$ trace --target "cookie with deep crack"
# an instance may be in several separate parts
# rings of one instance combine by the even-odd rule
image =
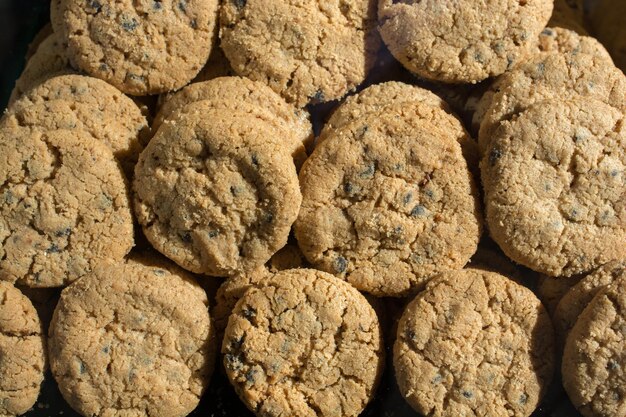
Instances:
[[[626,238],[626,184],[624,180],[626,165],[626,130],[623,125],[624,113],[602,102],[589,98],[580,98],[573,100],[546,100],[533,105],[514,119],[501,123],[492,141],[491,149],[481,161],[481,174],[485,193],[486,219],[492,237],[511,259],[536,271],[551,276],[569,276],[588,272],[612,260],[626,258],[626,246],[622,245]]]
[[[626,328],[626,279],[623,275],[596,295],[581,314],[567,337],[562,364],[563,385],[574,406],[586,417],[611,417],[623,415],[626,405],[626,374],[624,328]]]
[[[321,3],[316,0],[297,1],[293,0],[230,0],[223,2],[220,12],[220,32],[221,46],[233,69],[238,74],[267,84],[289,102],[301,108],[310,103],[319,103],[339,99],[362,83],[375,62],[380,40],[376,25],[376,0],[351,0]]]
[[[84,416],[101,415],[114,415],[131,410],[136,415],[153,415],[186,416],[196,407],[213,371],[215,349],[206,295],[203,289],[194,281],[160,267],[143,265],[136,261],[100,267],[63,291],[49,331],[49,349],[51,369],[63,396],[73,408]]]
[[[8,108],[3,119],[3,126],[22,126],[44,131],[63,129],[72,130],[77,129],[85,131],[94,138],[109,146],[115,156],[121,163],[127,176],[131,177],[135,165],[142,148],[142,144],[149,133],[147,122],[140,109],[132,100],[106,82],[95,78],[78,75],[63,75],[51,78],[28,91]]]
[[[482,221],[478,194],[455,132],[437,124],[431,117],[438,109],[419,103],[398,105],[388,112],[366,116],[338,129],[315,149],[299,173],[303,202],[295,228],[296,238],[305,256],[315,267],[343,278],[360,290],[379,296],[402,296],[421,289],[430,278],[444,271],[462,268],[475,252],[482,229]]]
[[[278,273],[261,287],[251,289],[239,300],[229,320],[222,347],[226,372],[236,391],[245,404],[259,416],[334,416],[339,417],[358,416],[373,397],[384,363],[384,350],[379,322],[375,312],[364,297],[352,286],[324,272],[308,269],[298,269]]]
[[[10,417],[24,414],[34,405],[38,397],[46,368],[45,339],[40,320],[35,309],[29,299],[9,283],[0,281],[0,415]]]
[[[133,226],[128,189],[123,173],[108,147],[82,132],[63,130],[44,132],[30,128],[9,129],[0,129],[0,185],[0,279],[34,287],[51,287],[64,286],[88,273],[99,263],[121,260],[133,246]]]
[[[405,67],[423,78],[452,83],[474,83],[503,73],[522,60],[530,51],[549,19],[553,8],[553,0],[501,0],[487,3],[477,0],[463,2],[434,0],[412,1],[380,0],[378,11],[381,36],[391,52]]]
[[[141,155],[135,171],[134,187],[135,197],[135,213],[146,236],[155,248],[187,270],[214,276],[228,276],[253,269],[266,263],[275,252],[285,245],[300,206],[301,198],[295,166],[284,142],[276,139],[281,134],[266,123],[225,110],[216,110],[202,101],[191,105],[173,121],[164,123]]]
[[[529,416],[534,411],[550,383],[554,368],[553,333],[551,321],[543,306],[530,290],[496,273],[469,269],[445,273],[430,282],[427,286],[407,307],[400,320],[394,348],[394,366],[400,391],[412,407],[421,414],[435,417],[444,416]]]
[[[76,66],[92,76],[103,79],[125,93],[135,95],[150,95],[179,89],[195,77],[206,62],[213,46],[218,4],[217,0],[152,0],[110,2],[75,0],[56,0],[52,5],[51,19],[55,31],[68,46],[67,54]]]

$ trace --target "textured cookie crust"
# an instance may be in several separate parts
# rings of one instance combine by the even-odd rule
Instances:
[[[0,416],[14,416],[26,413],[36,402],[44,376],[46,364],[45,345],[45,337],[42,330],[42,326],[36,311],[29,299],[11,284],[0,281]]]
[[[237,115],[227,110],[215,110],[203,102],[195,103],[193,110],[180,115],[175,121],[164,123],[142,154],[136,168],[134,184],[135,200],[135,212],[147,238],[155,248],[187,270],[217,276],[228,276],[263,265],[275,252],[286,244],[290,229],[297,216],[301,198],[295,166],[285,146],[275,139],[277,131],[257,120]]]
[[[624,333],[626,326],[626,279],[621,277],[596,295],[579,317],[567,339],[562,364],[563,383],[569,397],[578,410],[586,417],[612,417],[624,415],[626,408],[626,373],[624,373],[626,344]]]
[[[0,279],[35,287],[53,287],[66,285],[91,271],[98,263],[123,259],[133,246],[133,223],[126,181],[109,148],[80,131],[59,130],[44,133],[27,128],[13,129],[3,128],[0,132]]]
[[[51,15],[53,27],[68,45],[68,55],[76,66],[94,77],[101,78],[128,94],[139,95],[157,94],[181,88],[196,76],[208,59],[212,47],[217,16],[217,0],[166,0],[154,1],[150,0],[105,2],[96,0],[58,0],[53,2]]]
[[[554,319],[555,330],[558,342],[564,345],[568,334],[574,326],[579,316],[596,295],[605,287],[626,276],[626,262],[622,261],[615,261],[604,265],[592,273],[585,277],[568,291],[563,297],[556,308]]]
[[[597,100],[583,98],[569,101],[549,100],[534,105],[509,122],[503,122],[493,140],[490,152],[486,154],[481,162],[481,173],[485,193],[486,217],[491,236],[511,259],[536,271],[553,276],[568,276],[587,272],[612,260],[626,258],[626,183],[624,179],[626,163],[626,133],[623,113]]]
[[[381,36],[391,52],[406,68],[424,78],[445,82],[458,83],[477,82],[503,73],[524,58],[534,45],[538,34],[542,31],[551,16],[552,0],[498,0],[487,2],[480,0],[463,1],[439,0],[380,0],[378,12]]]
[[[380,40],[376,25],[376,0],[346,0],[327,2],[316,0],[228,0],[223,2],[220,13],[220,31],[221,45],[235,72],[243,76],[266,83],[289,102],[303,108],[308,102],[325,102],[340,98],[363,82],[375,62]]]
[[[408,305],[398,325],[397,339],[394,345],[394,365],[400,390],[410,404],[421,414],[435,417],[444,416],[528,416],[534,411],[551,380],[554,368],[553,331],[549,316],[539,301],[530,290],[496,273],[470,269],[443,274],[430,282],[424,292]]]
[[[345,417],[358,416],[373,396],[383,367],[384,351],[378,319],[373,309],[362,295],[348,284],[320,271],[302,269],[280,272],[263,286],[249,290],[237,304],[229,321],[222,347],[227,375],[241,398],[252,411],[261,416]]]
[[[462,268],[475,252],[481,232],[481,217],[477,192],[454,131],[443,129],[432,121],[432,116],[441,110],[415,103],[396,107],[393,111],[362,118],[337,130],[316,148],[301,170],[300,181],[304,201],[294,230],[300,247],[309,261],[318,268],[343,278],[359,289],[378,296],[403,296],[422,287],[429,278],[443,271]]]
[[[578,53],[575,49],[569,52],[540,54],[513,70],[502,75],[491,88],[495,92],[481,120],[478,143],[481,152],[488,152],[496,130],[501,122],[514,118],[534,103],[548,99],[566,100],[580,96],[599,100],[623,112],[626,108],[626,79],[623,73],[613,65],[611,61],[597,54]]]
[[[131,415],[185,416],[196,407],[212,373],[215,349],[208,309],[208,301],[204,290],[195,282],[161,268],[145,266],[138,263],[126,263],[97,268],[94,272],[64,290],[54,315],[50,330],[49,349],[51,369],[63,396],[74,409],[84,415],[116,416],[121,413]]]
[[[543,30],[539,36],[539,41],[538,46],[540,52],[548,52],[566,54],[576,54],[581,53],[591,55],[600,60],[604,60],[608,62],[612,62],[612,58],[604,46],[596,39],[590,36],[581,35],[577,32],[560,27],[552,28],[548,27]]]
[[[5,117],[5,125],[29,127],[42,130],[77,129],[86,131],[89,135],[110,147],[116,158],[120,160],[126,174],[131,174],[142,148],[143,138],[149,134],[147,122],[141,111],[133,101],[111,85],[99,79],[78,75],[65,75],[51,78],[30,90],[8,108]]]
[[[546,308],[550,315],[550,316],[554,318],[554,314],[559,303],[563,296],[574,286],[581,280],[582,276],[564,277],[551,277],[540,273],[535,292]]]

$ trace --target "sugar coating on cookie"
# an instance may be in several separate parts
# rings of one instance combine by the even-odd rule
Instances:
[[[229,320],[222,348],[227,375],[243,402],[259,416],[358,416],[373,397],[384,364],[384,350],[379,322],[374,310],[360,293],[348,284],[324,272],[307,269],[298,269],[278,273],[261,287],[250,289],[237,304]]]
[[[187,111],[174,121],[163,124],[141,155],[135,171],[134,189],[135,195],[135,212],[147,238],[155,248],[187,270],[217,276],[228,276],[263,265],[277,251],[286,244],[290,229],[297,216],[301,198],[295,166],[283,142],[276,139],[278,132],[260,121],[236,114],[227,110],[216,110],[200,102],[195,104],[194,111]]]
[[[77,67],[95,77],[103,79],[128,94],[139,95],[157,94],[181,88],[196,76],[208,59],[212,47],[217,16],[218,0],[151,0],[107,2],[95,0],[61,0],[52,5],[52,25],[68,45],[68,55]]]
[[[212,373],[215,349],[206,293],[196,282],[157,266],[149,266],[138,263],[121,263],[101,267],[63,291],[50,328],[49,350],[51,369],[63,396],[74,409],[85,416],[92,415],[113,416],[125,411],[140,415],[186,416],[196,407]]]
[[[11,284],[7,282],[0,281],[0,415],[10,417],[24,414],[34,405],[38,397],[46,366],[45,339],[40,320],[30,300]]]
[[[394,350],[394,363],[396,378],[402,394],[413,408],[423,415],[434,416],[483,416],[487,415],[528,416],[534,411],[551,381],[554,368],[553,333],[550,318],[540,302],[530,290],[496,273],[471,269],[443,274],[429,283],[424,291],[409,304],[400,320]]]
[[[481,217],[477,191],[456,137],[459,133],[433,122],[433,114],[441,110],[415,103],[395,107],[392,111],[361,118],[337,130],[316,148],[299,173],[304,202],[294,229],[300,247],[309,261],[318,268],[343,278],[359,289],[378,296],[402,296],[422,288],[431,277],[443,271],[462,268],[475,252],[481,232]]]
[[[611,417],[623,415],[626,404],[626,363],[624,359],[626,352],[626,343],[624,333],[626,326],[626,277],[622,276],[597,294],[580,315],[569,335],[566,342],[562,364],[563,385],[574,406],[586,417]]]
[[[266,83],[289,102],[301,108],[311,102],[317,103],[339,99],[362,83],[375,62],[380,40],[376,25],[376,0],[350,0],[338,2],[321,2],[317,0],[229,0],[223,2],[220,12],[220,33],[221,45],[234,71],[243,76]]]
[[[514,119],[501,125],[488,152],[481,162],[481,173],[485,193],[486,219],[492,237],[511,259],[536,271],[553,276],[568,276],[588,272],[611,260],[626,258],[626,208],[625,204],[626,186],[624,179],[626,164],[626,131],[624,127],[624,113],[596,100],[583,98],[569,101],[549,100],[533,105]]]
[[[563,296],[556,308],[553,320],[554,322],[557,341],[563,345],[569,333],[574,326],[579,316],[596,295],[604,288],[619,279],[626,276],[626,262],[622,261],[614,261],[606,264],[584,277]]]
[[[111,85],[99,79],[78,75],[63,75],[51,78],[31,89],[7,109],[4,122],[12,126],[25,126],[43,130],[78,129],[86,131],[94,138],[109,146],[116,158],[120,160],[126,173],[131,175],[149,128],[140,109],[133,101]]]
[[[130,207],[130,199],[124,175],[108,147],[82,132],[65,130],[44,132],[27,128],[12,129],[4,128],[0,130],[0,182],[3,186],[0,198],[0,279],[28,286],[39,287],[64,286],[88,273],[99,263],[123,259],[133,246],[133,223]]]
[[[519,62],[531,49],[550,17],[553,5],[551,0],[500,0],[488,2],[476,0],[462,2],[449,0],[398,1],[394,0],[380,0],[378,11],[380,33],[389,50],[406,68],[422,77],[433,80],[456,83],[477,82],[503,73]]]

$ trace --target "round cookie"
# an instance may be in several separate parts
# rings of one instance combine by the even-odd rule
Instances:
[[[567,53],[551,53],[534,55],[534,58],[501,76],[491,88],[495,92],[481,121],[478,142],[480,152],[488,152],[500,122],[512,119],[533,104],[542,100],[551,99],[567,100],[573,98],[582,97],[599,100],[623,112],[626,108],[626,78],[622,72],[614,66],[610,60],[594,55],[579,53],[574,50]]]
[[[36,52],[38,48],[42,43],[45,40],[53,33],[52,27],[50,23],[46,23],[37,33],[31,41],[28,46],[27,52],[25,56],[25,62],[28,62],[30,59]]]
[[[557,341],[563,346],[568,334],[574,326],[579,316],[596,295],[605,287],[611,284],[622,277],[626,277],[626,262],[622,261],[614,261],[602,266],[592,273],[583,278],[566,293],[562,298],[556,308],[553,320],[557,337]]]
[[[78,75],[64,75],[49,79],[30,90],[8,108],[3,121],[3,126],[24,126],[41,130],[76,129],[84,130],[94,138],[109,146],[116,158],[120,160],[126,174],[130,177],[142,148],[143,137],[149,134],[147,122],[141,111],[133,101],[118,90],[105,82],[95,78]]]
[[[540,273],[536,288],[536,293],[549,313],[552,318],[559,303],[563,296],[574,286],[579,282],[582,276],[576,276],[564,278],[562,277],[551,277]]]
[[[554,369],[553,332],[550,319],[540,302],[530,290],[496,273],[470,269],[445,273],[435,279],[407,307],[400,320],[394,348],[394,367],[401,394],[419,414],[436,417],[445,416],[529,416],[534,411],[550,383]]]
[[[540,33],[538,46],[540,52],[568,54],[576,54],[581,53],[593,56],[608,63],[612,62],[612,58],[604,46],[596,39],[590,36],[581,35],[574,31],[560,27],[547,27]]]
[[[49,287],[64,286],[88,273],[98,264],[122,259],[133,247],[133,223],[127,186],[122,172],[109,149],[83,132],[62,130],[46,132],[25,128],[15,129],[0,129],[0,260],[0,279],[32,287]]]
[[[467,267],[474,269],[489,271],[498,273],[518,283],[523,285],[530,277],[523,275],[521,270],[503,254],[495,248],[488,247],[481,242],[476,252],[472,257]]]
[[[75,72],[70,66],[69,60],[66,55],[66,45],[63,44],[59,36],[53,33],[44,40],[38,47],[36,51],[28,61],[22,73],[16,82],[9,100],[9,105],[19,98],[23,94],[31,88],[35,86],[49,78],[59,75],[70,74]]]
[[[343,417],[358,416],[373,397],[384,363],[384,349],[379,322],[374,310],[360,293],[348,284],[324,272],[307,269],[281,271],[261,287],[249,290],[237,304],[229,320],[222,347],[226,372],[236,391],[245,404],[259,416],[330,416]]]
[[[587,417],[608,417],[623,416],[626,409],[626,374],[624,329],[626,325],[626,278],[622,276],[596,295],[581,314],[567,339],[562,364],[563,385],[571,401],[581,414]]]
[[[221,46],[233,69],[238,74],[267,84],[290,103],[302,108],[309,103],[319,103],[339,99],[362,83],[375,62],[380,40],[376,25],[376,0],[353,0],[320,3],[316,0],[231,0],[223,2],[220,12],[220,32]]]
[[[301,199],[295,167],[285,146],[274,139],[278,132],[260,121],[234,114],[230,111],[213,109],[203,101],[191,106],[172,123],[164,123],[141,155],[135,171],[134,187],[135,195],[135,213],[146,236],[155,248],[187,270],[214,276],[230,276],[239,272],[252,270],[268,261],[274,253],[286,244],[290,229],[297,216]]]
[[[195,409],[213,371],[215,350],[206,294],[196,282],[162,268],[142,265],[130,262],[99,267],[94,272],[71,285],[63,291],[50,328],[49,349],[51,369],[63,396],[74,409],[85,416],[111,416],[126,413],[141,415],[185,416]]]
[[[590,98],[580,98],[575,100],[546,100],[533,105],[513,120],[502,123],[493,140],[490,152],[486,154],[481,162],[481,173],[485,193],[486,217],[491,236],[511,259],[536,271],[551,276],[570,276],[587,272],[614,259],[626,259],[626,246],[622,245],[626,238],[626,184],[624,180],[626,164],[626,131],[623,125],[625,114],[608,105]]]
[[[343,278],[360,290],[379,296],[403,296],[422,288],[428,279],[443,271],[462,268],[475,252],[482,229],[478,194],[455,134],[432,123],[431,114],[440,110],[418,103],[399,106],[388,112],[366,116],[337,130],[325,141],[318,145],[301,170],[300,181],[304,201],[295,228],[295,235],[304,254],[315,267]]]
[[[51,17],[54,29],[68,45],[68,55],[76,66],[94,77],[101,78],[127,94],[138,95],[150,95],[179,89],[195,77],[207,61],[213,44],[218,4],[217,0],[176,0],[103,2],[96,0],[62,0],[53,2]]]
[[[24,414],[34,405],[38,397],[46,366],[45,341],[41,323],[36,311],[29,299],[11,284],[0,280],[0,415],[10,417]]]
[[[415,2],[388,0],[380,0],[378,11],[379,27],[382,38],[391,52],[405,67],[423,78],[452,83],[474,83],[503,73],[522,60],[531,50],[538,35],[549,20],[553,6],[551,0],[498,0],[487,3],[481,0],[474,0],[461,2],[448,0],[426,0]]]

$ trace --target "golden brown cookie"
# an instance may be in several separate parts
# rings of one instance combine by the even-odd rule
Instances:
[[[320,2],[316,0],[228,0],[223,2],[220,13],[220,31],[221,45],[235,73],[267,84],[289,102],[300,108],[311,102],[317,103],[339,99],[362,83],[373,66],[381,42],[376,27],[376,0],[343,0],[339,2]]]
[[[427,286],[407,307],[398,325],[397,339],[394,345],[394,366],[400,391],[412,407],[421,414],[435,417],[446,416],[528,416],[534,411],[550,383],[554,368],[553,331],[549,316],[539,301],[530,290],[496,273],[470,269],[445,273],[430,282]]]
[[[213,371],[215,349],[206,295],[203,289],[195,282],[165,269],[130,262],[101,267],[64,290],[54,315],[50,330],[49,349],[51,368],[63,396],[74,409],[85,416],[99,415],[110,416],[131,412],[135,415],[185,416],[196,407]]]
[[[51,19],[55,31],[68,45],[68,55],[76,66],[92,76],[103,79],[127,94],[140,95],[156,94],[179,89],[195,77],[207,61],[213,45],[218,5],[216,0],[151,0],[106,2],[99,0],[55,0],[52,5]]]
[[[34,405],[39,394],[46,367],[45,338],[40,320],[35,309],[29,299],[9,283],[0,281],[0,415],[10,417],[24,414]]]
[[[141,155],[135,171],[134,187],[135,197],[135,212],[146,236],[155,248],[187,270],[214,276],[229,276],[261,266],[277,251],[286,244],[290,229],[297,216],[301,198],[295,166],[283,142],[275,139],[278,132],[265,123],[224,110],[217,110],[201,101],[191,106],[174,121],[164,123]]]
[[[626,382],[625,339],[624,330],[626,326],[626,277],[622,276],[597,294],[582,312],[568,336],[562,363],[563,384],[568,395],[574,405],[585,417],[614,417],[623,415],[626,408]]]
[[[582,276],[564,277],[551,277],[543,274],[539,274],[538,282],[536,288],[536,294],[545,306],[551,317],[553,317],[559,302],[568,291],[579,282]]]
[[[512,120],[503,122],[492,140],[491,151],[486,154],[481,162],[481,173],[485,193],[486,219],[492,237],[511,259],[538,272],[553,276],[570,276],[590,271],[612,260],[626,258],[626,184],[624,180],[626,165],[626,131],[624,127],[624,113],[602,102],[590,98],[572,100],[546,100],[533,105]]]
[[[384,363],[384,350],[378,318],[366,299],[350,285],[326,273],[309,269],[298,269],[278,273],[261,287],[250,289],[237,304],[229,320],[222,348],[225,369],[240,398],[258,416],[346,417],[359,415],[373,397]]]
[[[452,83],[474,83],[503,73],[519,62],[530,52],[538,35],[548,22],[553,8],[553,0],[500,0],[489,2],[474,0],[461,2],[449,0],[400,1],[394,0],[380,0],[378,14],[381,36],[391,52],[405,67],[423,78]]]
[[[28,46],[27,52],[25,56],[25,60],[27,63],[30,59],[36,52],[38,48],[53,32],[51,24],[47,22],[37,33],[31,41]]]
[[[64,286],[88,273],[99,263],[121,260],[133,247],[133,223],[127,186],[124,176],[108,147],[82,132],[63,130],[44,132],[27,128],[12,129],[2,128],[0,132],[0,225],[0,279],[34,287],[51,287]]]
[[[294,230],[300,247],[307,258],[315,267],[343,278],[360,290],[379,296],[403,296],[422,288],[429,279],[440,272],[462,268],[475,252],[481,232],[481,217],[477,191],[461,150],[456,132],[433,121],[433,114],[441,110],[419,103],[401,104],[387,112],[363,117],[334,131],[325,141],[318,145],[299,173],[303,202]]]

